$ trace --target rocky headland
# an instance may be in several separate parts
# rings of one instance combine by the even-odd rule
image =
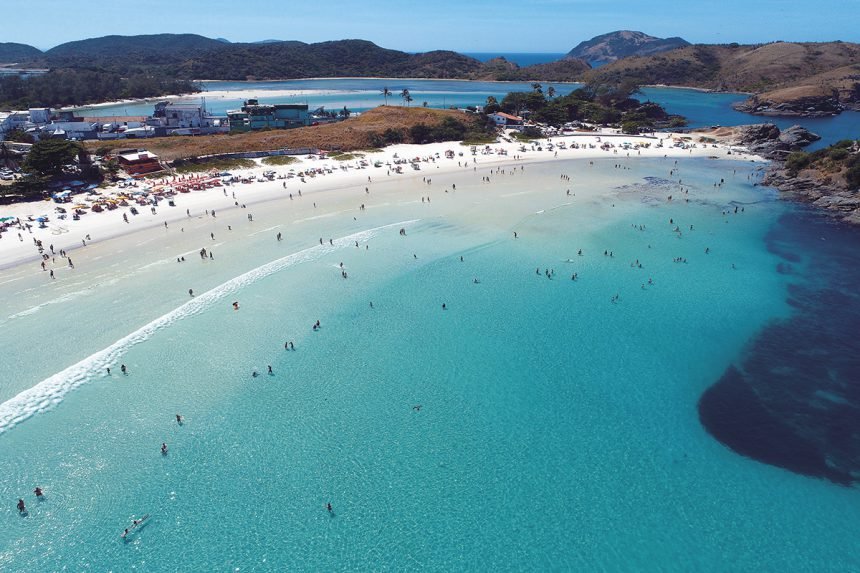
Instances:
[[[819,136],[798,125],[782,130],[775,125],[767,123],[715,129],[710,132],[710,136],[729,143],[744,146],[752,152],[771,161],[762,181],[764,185],[776,188],[787,198],[811,204],[842,221],[860,225],[860,142],[841,142],[828,148],[809,153],[802,152],[802,148],[819,139]]]

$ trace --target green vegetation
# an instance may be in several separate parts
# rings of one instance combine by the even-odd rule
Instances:
[[[364,158],[364,154],[355,152],[357,153],[335,153],[329,154],[329,158],[339,161],[350,161],[356,159]]]
[[[262,163],[266,165],[273,166],[283,166],[292,164],[298,162],[298,159],[292,156],[269,156],[262,159]]]
[[[79,159],[83,161],[87,154],[79,143],[65,140],[45,139],[33,145],[22,166],[24,172],[43,177],[54,177],[71,172],[75,169],[74,162]]]
[[[543,94],[540,84],[534,84],[532,92],[514,92],[507,94],[498,106],[501,110],[516,115],[529,111],[532,120],[554,126],[559,126],[568,122],[579,121],[603,125],[612,124],[620,124],[624,132],[634,134],[643,131],[672,126],[676,127],[685,124],[686,120],[679,116],[671,116],[658,104],[651,102],[641,103],[632,97],[639,90],[635,82],[623,81],[615,84],[589,84],[565,96],[550,99]],[[496,103],[488,101],[488,108]]]
[[[49,186],[73,179],[87,181],[100,182],[102,178],[100,170],[91,162],[89,154],[80,143],[63,140],[46,139],[34,144],[21,166],[24,175],[13,183],[2,188],[2,194],[11,197],[17,197],[23,200],[43,198],[47,193]]]
[[[111,73],[80,69],[58,69],[43,75],[23,79],[18,76],[0,78],[0,108],[25,109],[32,107],[50,107],[73,106],[129,98],[142,98],[179,93],[187,93],[200,91],[198,87],[190,82],[143,74],[122,77],[116,73]]]
[[[495,130],[491,123],[485,122],[479,125],[471,125],[447,115],[437,125],[428,125],[424,123],[418,123],[408,128],[388,128],[384,132],[371,134],[370,138],[372,145],[382,147],[388,145],[408,142],[421,144],[444,141],[468,141],[474,144],[493,143],[496,139]]]
[[[21,143],[26,143],[31,144],[35,142],[34,137],[30,134],[24,131],[19,128],[8,132],[5,136],[6,141]]]
[[[468,146],[477,145],[484,145],[496,143],[498,139],[495,133],[487,133],[472,131],[465,133],[463,142],[461,143]]]
[[[178,159],[173,162],[173,168],[175,172],[181,174],[210,171],[212,170],[223,171],[234,169],[246,169],[258,166],[253,160],[240,158],[213,158],[211,159]]]
[[[816,170],[824,174],[842,174],[849,190],[860,190],[860,141],[842,140],[826,148],[811,152],[793,152],[786,158],[785,167],[791,177],[797,176],[800,171],[807,169]]]
[[[539,129],[532,126],[528,126],[523,129],[524,130],[511,132],[511,136],[515,139],[519,141],[525,142],[529,142],[539,138],[544,137],[542,133]]]

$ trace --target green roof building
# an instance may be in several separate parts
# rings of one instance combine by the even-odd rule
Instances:
[[[257,99],[251,99],[246,101],[241,110],[231,110],[227,112],[230,123],[230,131],[235,132],[243,132],[268,128],[273,129],[281,129],[301,127],[310,125],[310,116],[307,104],[259,104]]]

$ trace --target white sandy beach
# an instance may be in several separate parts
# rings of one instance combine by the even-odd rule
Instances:
[[[325,194],[327,207],[337,210],[342,208],[342,199],[349,197],[351,208],[355,200],[355,188],[366,184],[368,179],[429,177],[468,169],[564,159],[623,159],[669,157],[709,157],[723,159],[764,161],[760,158],[721,144],[690,143],[686,148],[672,146],[674,139],[686,137],[695,142],[699,137],[688,134],[659,134],[655,137],[621,135],[608,129],[602,132],[555,137],[524,146],[517,142],[501,142],[482,148],[473,156],[469,148],[457,142],[446,142],[423,145],[396,144],[378,152],[366,153],[364,159],[369,165],[361,168],[359,160],[343,161],[306,156],[290,166],[272,167],[261,165],[256,169],[231,172],[241,177],[255,177],[269,170],[281,174],[321,169],[319,174],[301,181],[298,177],[212,188],[174,195],[175,207],[170,207],[163,200],[153,215],[149,206],[136,205],[139,215],[131,215],[129,206],[99,213],[88,211],[77,222],[71,219],[71,209],[65,219],[58,219],[55,209],[59,205],[51,201],[21,203],[0,207],[0,217],[16,217],[32,226],[28,229],[9,228],[0,238],[0,269],[32,264],[33,273],[40,273],[41,258],[34,245],[34,239],[42,241],[46,251],[51,244],[58,253],[61,249],[70,254],[87,245],[97,244],[146,229],[155,229],[180,224],[191,216],[197,216],[214,209],[225,215],[238,208],[232,196],[235,191],[241,204],[248,205],[275,200],[289,201],[289,194]],[[399,174],[393,169],[395,160],[421,158],[420,170],[415,170],[407,162]],[[120,195],[130,190],[112,187],[98,190],[103,195]],[[62,207],[68,208],[85,200],[86,194],[81,194]],[[35,219],[42,216],[48,217],[47,225],[41,229]],[[454,158],[446,158],[445,151],[454,151]],[[552,152],[546,147],[549,141],[556,146]],[[138,185],[159,183],[151,179]],[[374,162],[382,162],[382,167],[374,167]],[[664,147],[655,147],[663,139]],[[123,214],[127,214],[129,222],[124,222]],[[557,147],[563,142],[565,149]]]

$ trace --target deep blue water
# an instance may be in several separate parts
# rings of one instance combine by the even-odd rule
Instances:
[[[501,52],[464,52],[463,55],[469,56],[484,62],[497,57],[503,57],[507,60],[515,63],[522,67],[536,64],[552,62],[562,58],[567,54],[563,53],[523,53]]]
[[[725,93],[708,93],[695,90],[672,88],[642,88],[641,92],[645,98],[660,104],[670,113],[682,115],[688,119],[690,128],[715,125],[731,126],[756,123],[773,123],[782,129],[798,124],[820,135],[822,139],[806,148],[812,150],[824,147],[842,139],[860,139],[860,112],[844,112],[837,116],[822,118],[787,118],[758,116],[736,111],[730,106],[735,102],[744,100],[747,96],[743,94]]]
[[[722,377],[702,395],[699,405],[700,420],[713,436],[738,453],[801,474],[824,478],[844,486],[860,480],[860,337],[860,298],[856,286],[860,280],[860,229],[839,224],[819,214],[802,209],[785,214],[766,237],[767,248],[782,259],[776,271],[795,279],[789,286],[787,303],[795,310],[790,317],[772,321],[750,343],[739,363],[729,366]]]

